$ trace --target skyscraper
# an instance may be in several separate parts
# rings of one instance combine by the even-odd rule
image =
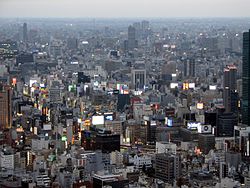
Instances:
[[[128,50],[134,50],[134,47],[135,49],[137,45],[135,44],[137,43],[136,38],[136,30],[133,26],[129,26],[128,29]]]
[[[28,41],[28,34],[27,23],[24,23],[23,26],[23,41],[26,42]]]
[[[236,66],[232,65],[228,65],[224,70],[224,80],[223,93],[223,97],[224,105],[226,112],[235,112],[237,107],[237,100],[234,100],[236,95],[237,98],[237,91],[236,93],[237,86],[236,82],[237,80],[236,75],[237,77],[237,70]]]
[[[11,101],[11,90],[10,88],[6,86],[0,85],[0,130],[2,130],[7,128],[11,128],[12,122],[12,118]]]
[[[242,123],[248,125],[250,125],[250,31],[248,32],[243,33],[243,70],[242,77],[243,85],[242,90],[243,88],[242,97]]]
[[[190,59],[189,62],[189,76],[191,77],[195,77],[195,60],[194,59]]]

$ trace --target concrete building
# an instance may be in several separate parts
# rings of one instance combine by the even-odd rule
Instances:
[[[136,90],[143,90],[145,85],[146,85],[146,70],[144,69],[133,69],[131,70],[132,78],[132,88],[134,88]]]
[[[140,169],[144,168],[145,165],[145,168],[148,168],[152,166],[152,160],[151,156],[144,154],[146,155],[135,155],[133,161],[134,165],[136,169]]]
[[[159,153],[161,154],[156,154],[155,165],[155,174],[156,178],[168,183],[173,184],[175,180],[177,180],[181,175],[181,160],[179,155],[175,155],[164,153]]]
[[[2,130],[7,128],[11,128],[12,124],[12,107],[11,96],[12,98],[11,90],[10,88],[6,86],[0,85],[0,118],[0,129]]]
[[[176,154],[177,145],[173,143],[169,142],[156,142],[156,153],[163,153]]]
[[[211,134],[199,134],[198,137],[198,147],[201,151],[202,153],[207,154],[208,154],[211,149],[214,149],[215,145],[215,136]]]
[[[15,164],[14,157],[15,159],[15,154],[12,150],[4,149],[0,152],[0,164],[2,168],[10,169],[14,169],[15,168]]]

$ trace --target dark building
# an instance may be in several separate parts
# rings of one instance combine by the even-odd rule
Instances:
[[[24,23],[23,26],[23,40],[24,42],[28,42],[28,34],[27,23]]]
[[[0,130],[7,129],[7,128],[11,128],[12,124],[12,104],[11,100],[12,96],[11,93],[11,89],[7,86],[0,85]]]
[[[128,94],[118,94],[118,98],[117,109],[119,111],[123,111],[124,110],[126,105],[130,105],[130,95]]]
[[[147,132],[146,130],[147,135],[146,139],[147,143],[151,144],[155,144],[156,140],[156,128],[157,128],[156,124],[152,124],[152,122],[156,122],[152,120],[150,121],[145,121],[145,123],[147,127]]]
[[[242,71],[243,69],[242,77],[243,85],[242,90],[243,88],[242,99],[242,123],[248,125],[249,127],[250,123],[250,31],[248,32],[243,33],[243,64]]]
[[[195,77],[195,60],[194,59],[190,59],[189,62],[189,76],[191,77]]]
[[[78,72],[78,83],[90,83],[90,76],[88,76],[84,75],[84,72]]]
[[[224,78],[223,95],[223,99],[224,105],[226,112],[236,112],[237,108],[237,94],[236,90],[237,86],[236,82],[237,78],[237,70],[236,66],[232,65],[228,65],[224,70]]]
[[[129,26],[128,29],[128,37],[127,46],[129,51],[135,50],[133,49],[136,48],[137,46],[136,34],[136,30],[133,26]]]
[[[113,151],[120,151],[120,135],[116,134],[97,134],[95,138],[96,148],[97,149],[103,150],[101,151],[104,153],[109,153]]]
[[[205,112],[204,117],[205,115],[205,124],[207,125],[211,125],[212,127],[216,127],[216,123],[217,113],[215,112]]]
[[[224,113],[222,114],[218,114],[217,124],[216,129],[215,135],[218,137],[230,137],[234,136],[234,126],[236,126],[238,121],[238,120],[237,116],[233,113]]]
[[[33,63],[34,61],[34,59],[33,54],[29,53],[23,53],[19,54],[16,58],[16,63],[17,65],[20,64]]]
[[[198,137],[198,146],[202,153],[207,154],[208,154],[211,149],[214,149],[215,145],[215,136],[212,134],[199,134]]]
[[[86,150],[94,150],[94,144],[93,133],[92,135],[91,131],[83,130],[85,131],[81,131],[81,147],[82,145],[85,149]]]
[[[192,130],[181,127],[180,130],[180,136],[181,140],[185,142],[196,141],[198,140],[198,132],[196,130]]]
[[[155,177],[163,181],[168,183],[173,184],[175,180],[177,180],[181,175],[181,160],[179,155],[173,155],[165,153],[159,153],[161,154],[156,154],[155,165]]]

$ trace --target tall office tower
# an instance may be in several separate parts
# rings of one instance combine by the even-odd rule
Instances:
[[[184,60],[183,63],[183,76],[186,77],[188,76],[188,64],[187,60]]]
[[[144,20],[141,22],[141,26],[142,36],[145,40],[146,36],[147,38],[149,34],[149,28],[150,30],[149,25],[149,21]]]
[[[183,70],[183,76],[186,77],[195,77],[195,59],[185,59],[183,63],[184,63]]]
[[[11,90],[10,88],[6,86],[0,85],[0,130],[6,129],[7,128],[11,128],[12,124],[12,110],[11,105],[12,107],[11,100]]]
[[[133,49],[137,47],[136,35],[136,31],[134,27],[133,26],[129,26],[128,29],[128,50],[135,50]]]
[[[133,26],[135,29],[135,35],[136,39],[139,39],[142,33],[142,29],[141,24],[140,22],[135,22],[134,24],[133,22]]]
[[[146,70],[144,69],[132,69],[132,85],[135,90],[140,90],[144,89],[144,87],[146,83]]]
[[[159,153],[161,154],[156,154],[155,165],[155,174],[156,178],[168,183],[173,184],[175,180],[177,180],[181,175],[181,160],[179,155],[174,155],[166,153]]]
[[[28,41],[28,34],[27,23],[24,23],[23,26],[23,41],[26,42]]]
[[[242,88],[243,89],[242,96],[242,123],[247,125],[250,126],[250,29],[249,32],[247,32],[243,33],[243,67],[242,79],[243,83]]]
[[[142,30],[145,31],[149,29],[149,21],[144,20],[141,22],[142,28]]]
[[[190,59],[189,62],[189,76],[191,77],[195,77],[195,60],[194,59]]]
[[[224,105],[226,112],[236,112],[237,108],[237,90],[236,92],[237,86],[237,68],[233,65],[228,65],[224,70],[224,78],[223,95],[223,99]]]

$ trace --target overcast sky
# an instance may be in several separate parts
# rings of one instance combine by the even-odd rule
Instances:
[[[0,17],[113,17],[117,18],[122,17],[250,17],[250,0],[0,0]]]

